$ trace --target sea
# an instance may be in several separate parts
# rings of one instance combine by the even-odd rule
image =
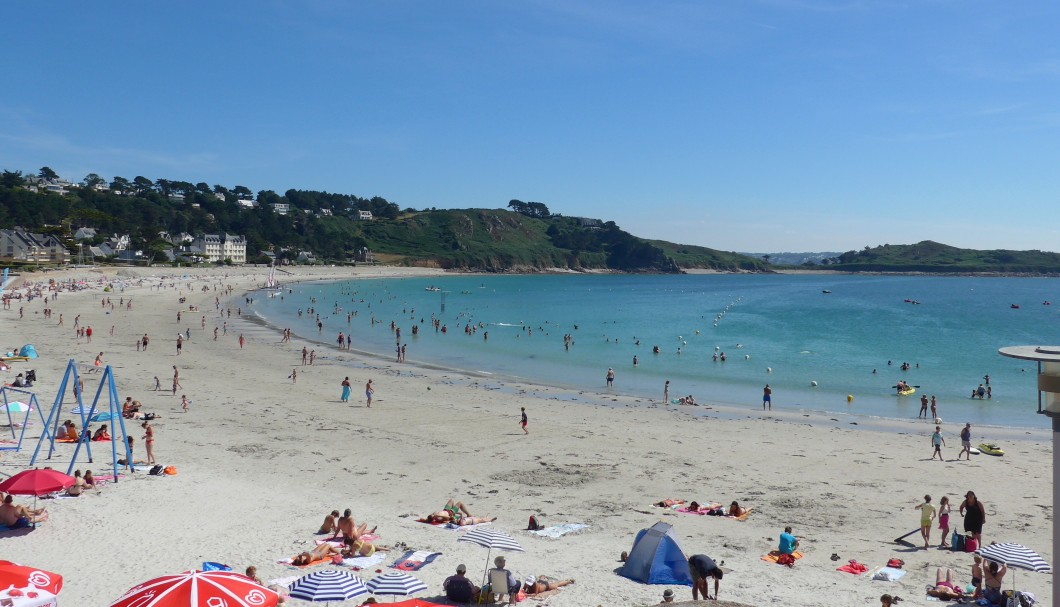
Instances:
[[[296,283],[279,294],[258,291],[253,311],[273,326],[290,328],[300,337],[320,341],[321,355],[336,347],[338,333],[353,334],[352,350],[395,361],[397,343],[406,347],[406,362],[434,366],[488,378],[554,386],[575,391],[608,392],[605,379],[609,368],[616,374],[612,392],[662,402],[664,381],[670,381],[670,399],[692,394],[698,403],[721,403],[761,410],[763,386],[770,385],[774,408],[850,413],[887,418],[917,418],[922,394],[937,397],[939,416],[949,422],[1047,428],[1048,420],[1037,412],[1036,363],[1001,357],[997,348],[1013,345],[1060,345],[1060,282],[1055,278],[899,276],[812,274],[562,275],[462,275],[422,278],[361,279],[328,283]],[[900,379],[917,388],[915,395],[898,396],[894,387]],[[988,375],[991,398],[970,397]]]

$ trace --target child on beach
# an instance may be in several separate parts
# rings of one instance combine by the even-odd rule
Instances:
[[[524,432],[524,434],[528,434],[527,426],[528,422],[527,413],[526,415],[525,407],[521,407],[521,419],[520,424]]]
[[[920,524],[921,530],[921,534],[925,542],[924,546],[925,550],[929,547],[931,527],[936,514],[936,508],[930,503],[932,499],[930,495],[924,495],[924,503],[916,505],[915,509],[921,510],[921,519]]]
[[[940,461],[945,461],[941,452],[941,446],[945,446],[945,442],[941,432],[940,426],[936,426],[935,431],[931,437],[931,442],[933,446],[933,453],[931,459],[934,460],[936,454]]]
[[[184,413],[188,413],[189,406],[192,402],[187,399],[186,395],[182,395],[181,407],[182,407]]]
[[[945,548],[949,547],[948,543],[950,506],[948,496],[943,496],[940,500],[938,511],[939,528],[942,535],[940,546],[941,548]]]

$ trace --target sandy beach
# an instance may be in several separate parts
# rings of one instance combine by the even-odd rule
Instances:
[[[898,545],[892,540],[918,527],[923,495],[949,496],[954,508],[950,527],[962,529],[957,507],[969,489],[986,505],[985,541],[1018,542],[1033,548],[1052,564],[1051,441],[1047,431],[1021,428],[991,429],[991,438],[1005,441],[1006,456],[956,461],[961,441],[948,438],[944,462],[929,460],[931,424],[908,419],[852,424],[848,418],[791,410],[763,413],[760,402],[691,408],[664,405],[641,398],[513,384],[321,347],[295,336],[284,344],[277,329],[239,316],[248,292],[264,283],[266,268],[179,269],[139,268],[26,275],[27,280],[86,276],[94,288],[58,295],[52,319],[43,319],[44,299],[18,302],[0,313],[4,351],[32,342],[41,357],[0,374],[6,383],[29,367],[37,371],[36,392],[47,414],[69,358],[91,365],[97,354],[115,371],[120,399],[131,396],[160,417],[154,421],[156,460],[179,470],[177,476],[149,477],[146,466],[77,499],[43,500],[51,518],[32,532],[0,532],[0,557],[64,574],[61,605],[105,606],[141,581],[217,561],[239,570],[254,564],[265,581],[306,573],[277,561],[311,548],[325,513],[350,508],[356,521],[377,527],[380,545],[442,553],[416,574],[436,597],[458,563],[479,579],[486,564],[486,550],[459,540],[461,533],[415,522],[455,498],[479,516],[499,517],[491,526],[514,535],[526,551],[506,553],[508,567],[520,576],[544,574],[577,581],[533,605],[648,605],[658,603],[666,587],[641,585],[614,574],[637,532],[661,520],[673,525],[685,554],[707,554],[731,570],[721,584],[720,598],[752,605],[877,605],[881,594],[901,595],[910,605],[924,604],[937,567],[953,567],[963,585],[970,581],[971,554]],[[740,504],[754,509],[747,521],[681,514],[651,505],[665,498]],[[421,268],[295,268],[285,281],[439,273]],[[760,560],[790,524],[805,556],[792,569]],[[893,558],[903,559],[908,573],[896,583],[835,571],[852,559],[874,570]],[[21,452],[0,452],[0,474],[11,475],[27,467],[42,426],[31,424]],[[1053,596],[1050,576],[1018,571],[1005,577],[1046,604]],[[532,513],[546,525],[586,523],[582,532],[548,540],[523,531]],[[74,445],[58,445],[54,459],[37,463],[66,471]],[[109,475],[109,450],[75,467]],[[366,581],[400,557],[404,549],[393,548],[382,562],[358,574]],[[94,328],[92,343],[74,337],[73,320]],[[144,456],[140,425],[127,423],[139,460]],[[349,403],[340,402],[340,382],[348,375],[354,389]],[[365,407],[364,384],[371,378],[376,389],[372,408]],[[301,365],[301,348],[317,349],[314,365]],[[192,333],[177,356],[176,334],[189,327]],[[174,396],[169,388],[175,364],[183,387]],[[152,337],[147,352],[137,351],[136,340],[145,333]],[[529,414],[528,436],[519,427],[521,406]],[[94,395],[99,376],[88,375],[85,393]],[[125,289],[102,292],[99,277]],[[691,599],[690,588],[674,587],[678,600]],[[181,411],[181,394],[193,401],[187,413]],[[116,304],[132,297],[131,310]],[[225,322],[228,334],[212,335]]]

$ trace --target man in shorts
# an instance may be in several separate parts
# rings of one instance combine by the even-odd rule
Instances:
[[[966,423],[966,425],[962,430],[960,435],[962,443],[962,450],[958,455],[958,461],[961,455],[967,453],[967,459],[970,460],[971,450],[970,423]]]
[[[763,390],[763,410],[767,409],[771,410],[771,397],[772,391],[770,385],[766,384]]]
[[[697,554],[688,559],[688,563],[693,582],[692,592],[694,601],[699,600],[699,594],[702,593],[704,600],[717,600],[720,581],[723,577],[723,572],[713,559],[705,555]],[[714,594],[712,597],[708,591],[707,578],[714,578]]]

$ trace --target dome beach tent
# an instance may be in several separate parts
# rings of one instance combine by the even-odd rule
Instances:
[[[618,571],[619,575],[644,584],[682,585],[693,586],[687,559],[677,541],[671,525],[663,522],[658,522],[650,528],[641,530],[637,535],[626,562]]]

